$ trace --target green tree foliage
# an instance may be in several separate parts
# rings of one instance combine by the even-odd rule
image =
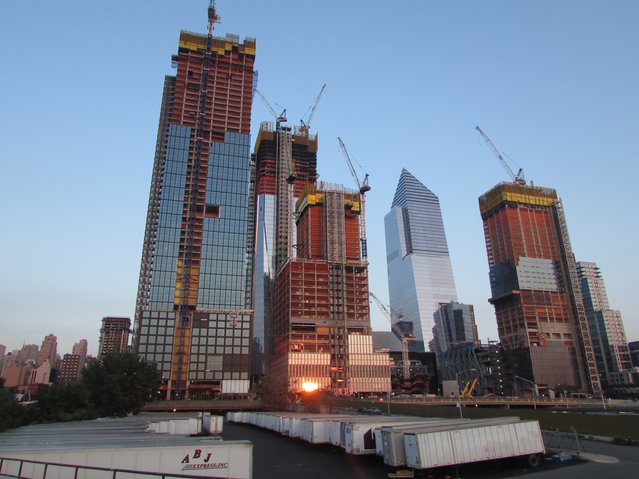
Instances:
[[[0,431],[3,431],[7,429],[23,425],[25,420],[25,411],[18,403],[11,392],[6,389],[0,388]]]
[[[257,388],[257,393],[266,406],[279,410],[284,410],[291,399],[287,379],[283,376],[269,374],[262,377]]]
[[[305,411],[309,412],[318,413],[322,411],[322,408],[327,408],[328,410],[332,410],[332,403],[333,397],[329,390],[317,390],[310,392],[306,392],[301,395],[302,404],[304,405]]]
[[[102,417],[125,416],[130,413],[137,414],[148,400],[153,399],[159,385],[160,376],[155,365],[144,360],[132,353],[107,354],[101,361],[93,363],[83,371],[82,381],[88,393],[89,403],[98,415]]]
[[[29,417],[32,422],[59,422],[88,419],[95,417],[89,403],[89,395],[83,383],[72,382],[56,384],[38,394],[35,398],[37,402],[29,412]]]

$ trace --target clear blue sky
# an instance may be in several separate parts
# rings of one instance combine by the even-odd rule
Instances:
[[[260,90],[274,104],[287,108],[290,121],[299,122],[325,82],[327,86],[312,123],[320,138],[318,169],[322,180],[353,186],[336,138],[341,136],[354,157],[370,175],[371,192],[367,196],[371,289],[383,299],[388,299],[383,226],[402,167],[407,168],[440,198],[460,302],[474,303],[481,338],[497,339],[495,316],[489,303],[488,267],[477,197],[508,176],[473,127],[479,123],[499,148],[538,185],[556,188],[564,203],[573,247],[579,260],[598,262],[604,275],[612,307],[621,310],[629,340],[639,340],[639,305],[636,290],[639,225],[637,189],[639,146],[639,2],[632,0],[439,0],[367,1],[307,0],[217,0],[222,23],[216,26],[216,35],[232,33],[256,38]],[[164,74],[173,74],[170,64],[181,28],[205,33],[207,0],[0,1],[0,46],[3,52],[0,97],[0,343],[13,350],[25,342],[39,344],[47,333],[57,334],[62,355],[79,339],[88,338],[90,352],[96,353],[101,317],[108,315],[133,316],[144,227]],[[271,115],[256,96],[253,112],[253,132]],[[372,305],[374,328],[390,329],[380,312]]]

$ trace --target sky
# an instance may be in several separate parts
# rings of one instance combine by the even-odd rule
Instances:
[[[355,186],[336,138],[342,137],[361,177],[368,172],[372,189],[367,195],[367,226],[371,290],[384,301],[388,300],[383,218],[388,213],[402,167],[408,170],[439,197],[460,301],[474,305],[481,340],[497,339],[496,320],[489,299],[488,265],[477,197],[510,177],[474,128],[479,124],[507,159],[537,185],[555,188],[562,199],[576,260],[597,262],[604,276],[611,307],[622,312],[628,340],[639,340],[639,302],[637,292],[639,218],[636,191],[639,120],[639,2],[632,0],[394,0],[278,0],[217,0],[221,23],[214,26],[217,37],[230,33],[257,39],[258,88],[277,109],[286,108],[290,124],[298,124],[326,83],[310,127],[319,135],[318,168],[321,180]],[[0,1],[0,46],[3,53],[0,83],[0,341],[9,351],[30,343],[40,344],[47,333],[57,334],[61,355],[81,338],[89,339],[89,352],[96,355],[102,316],[133,316],[164,75],[174,74],[170,63],[182,29],[205,33],[208,0]],[[272,121],[272,115],[256,95],[253,106],[252,139],[262,121]],[[372,323],[375,330],[391,329],[384,315],[371,305]]]

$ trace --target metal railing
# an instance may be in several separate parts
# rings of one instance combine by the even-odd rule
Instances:
[[[167,479],[178,478],[187,479],[202,478],[202,475],[189,475],[174,473],[166,473],[102,467],[77,465],[15,458],[0,457],[0,478],[31,479],[47,479],[47,477],[61,477],[77,479],[80,477],[84,477],[112,479],[122,479],[142,476],[159,479]],[[33,465],[33,469],[26,472],[30,475],[23,475],[24,464]],[[87,471],[96,471],[95,475],[87,475]],[[41,475],[37,475],[36,469],[41,469]],[[7,466],[12,464],[16,465],[12,468]],[[79,476],[81,472],[85,473]],[[13,471],[17,468],[17,472]],[[39,468],[36,466],[43,466]]]

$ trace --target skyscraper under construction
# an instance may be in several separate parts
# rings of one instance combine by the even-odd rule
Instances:
[[[316,134],[311,134],[308,128],[303,127],[297,128],[284,125],[284,118],[280,117],[275,124],[267,122],[261,124],[255,144],[253,159],[254,166],[252,183],[254,187],[253,208],[256,227],[250,229],[255,234],[255,246],[254,287],[254,308],[253,373],[258,375],[267,372],[269,360],[273,353],[273,338],[275,279],[276,273],[289,258],[295,254],[294,248],[295,226],[292,219],[294,199],[299,197],[306,186],[315,184],[317,177],[317,160],[318,140]]]
[[[274,353],[271,368],[274,374],[287,376],[290,388],[298,391],[316,388],[328,389],[339,395],[348,395],[359,392],[382,392],[390,390],[390,365],[388,353],[373,351],[370,321],[368,279],[368,264],[362,257],[360,221],[361,197],[359,192],[346,190],[342,187],[321,184],[307,186],[296,203],[296,257],[290,257],[278,270],[275,283],[274,328]]]
[[[492,297],[488,300],[494,305],[500,340],[514,369],[515,380],[533,381],[539,388],[546,389],[590,392],[599,395],[600,387],[592,345],[577,277],[577,271],[561,203],[554,189],[528,186],[520,182],[498,184],[478,199],[484,227],[489,266]]]
[[[255,40],[247,38],[242,43],[235,34],[220,38],[212,36],[214,24],[218,19],[214,5],[208,9],[208,33],[200,34],[184,31],[180,33],[178,53],[171,58],[177,75],[165,78],[143,249],[135,316],[134,347],[141,356],[156,363],[162,375],[167,398],[209,397],[219,393],[246,393],[249,385],[249,353],[251,333],[250,277],[246,271],[251,258],[247,253],[247,228],[250,158],[250,123],[254,76]]]
[[[255,374],[268,373],[285,378],[291,389],[298,391],[316,388],[330,389],[337,394],[389,391],[390,387],[390,366],[388,354],[373,352],[369,315],[367,263],[361,252],[360,194],[337,186],[317,185],[317,135],[311,134],[307,126],[291,127],[284,124],[285,118],[278,118],[275,124],[263,123],[256,140],[254,157],[255,209],[256,213],[254,365]]]

